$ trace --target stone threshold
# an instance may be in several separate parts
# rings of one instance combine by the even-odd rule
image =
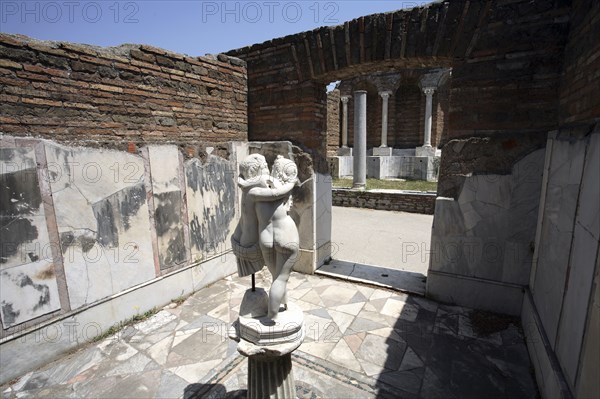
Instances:
[[[315,274],[358,283],[366,284],[401,292],[423,296],[425,296],[425,286],[426,276],[420,273],[397,270],[378,266],[358,263],[335,259],[328,263],[323,265],[315,271]]]

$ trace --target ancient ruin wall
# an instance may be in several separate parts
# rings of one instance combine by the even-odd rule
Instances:
[[[126,150],[128,143],[172,143],[195,147],[199,143],[215,143],[247,139],[247,92],[245,62],[223,55],[203,57],[191,57],[144,45],[128,45],[112,48],[103,48],[67,43],[40,42],[23,36],[0,34],[0,132],[17,136],[36,136],[63,142],[105,146]]]
[[[337,155],[336,150],[341,146],[341,109],[342,105],[340,101],[340,91],[336,89],[327,94],[327,150],[328,156],[333,156]]]
[[[249,138],[276,140],[285,132],[287,138],[322,155],[326,153],[325,94],[324,85],[332,81],[389,69],[452,67],[451,105],[448,111],[448,128],[442,144],[454,138],[515,133],[520,135],[545,133],[558,125],[558,83],[561,72],[563,48],[568,31],[570,2],[549,0],[508,2],[455,0],[431,4],[424,7],[362,17],[339,26],[327,27],[228,52],[245,60],[248,66],[249,106]]]
[[[600,25],[598,21],[600,17],[600,3],[588,0],[573,1],[573,9],[570,19],[571,27],[564,54],[564,69],[561,82],[560,93],[560,121],[562,125],[577,123],[589,123],[600,117],[600,107],[598,103],[598,90],[600,90],[600,51]]]

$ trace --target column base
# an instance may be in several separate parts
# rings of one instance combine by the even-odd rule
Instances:
[[[392,149],[393,148],[385,146],[387,147],[375,147],[372,149],[373,153],[373,156],[391,156],[392,154]]]
[[[416,156],[419,157],[427,156],[430,157],[434,157],[436,154],[436,148],[431,146],[422,146],[420,147],[416,147]]]
[[[353,190],[366,190],[366,184],[355,183],[352,187]]]
[[[353,151],[352,148],[348,147],[340,147],[339,149],[338,147],[337,154],[339,156],[352,156]]]

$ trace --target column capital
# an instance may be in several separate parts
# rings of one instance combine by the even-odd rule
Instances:
[[[432,95],[437,88],[435,87],[425,87],[423,88],[422,89],[424,94],[428,95]]]
[[[343,96],[340,97],[342,103],[348,103],[349,99],[353,96],[347,95]]]
[[[380,91],[379,94],[381,97],[385,99],[385,98],[389,98],[392,94],[392,93],[393,92],[385,90],[387,91]]]

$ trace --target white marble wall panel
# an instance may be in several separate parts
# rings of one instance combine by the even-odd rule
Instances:
[[[31,263],[43,258],[51,262],[52,257],[43,203],[39,185],[34,148],[24,147],[0,148],[0,269]]]
[[[320,267],[324,262],[332,256],[331,231],[332,233],[332,181],[331,176],[322,174],[316,174],[315,194],[315,217],[316,223],[315,227],[316,241],[316,248],[318,252],[315,268]]]
[[[593,285],[595,288],[590,299],[589,312],[589,316],[581,353],[580,362],[580,369],[577,376],[576,396],[580,398],[592,398],[600,392],[600,378],[598,378],[598,360],[600,357],[600,260],[597,259],[595,276]]]
[[[588,312],[594,309],[589,306],[595,267],[598,261],[597,256],[600,237],[600,207],[599,203],[600,195],[600,182],[598,174],[600,170],[600,134],[594,134],[591,138],[587,151],[579,196],[572,248],[570,256],[567,287],[563,301],[557,341],[555,350],[571,386],[575,385],[580,355],[580,350],[584,335]]]
[[[183,212],[183,205],[181,191],[181,183],[179,175],[179,149],[175,146],[152,145],[148,147],[149,160],[152,177],[152,185],[154,201],[154,218],[156,231],[160,268],[165,269],[182,266],[189,260],[185,242],[185,236]]]
[[[531,244],[534,240],[541,183],[544,151],[538,150],[528,155],[514,165],[511,175],[475,175],[467,178],[456,201],[450,198],[437,198],[435,216],[432,233],[432,249],[430,269],[435,271],[514,284],[525,285],[528,280],[532,255]]]
[[[88,304],[154,278],[153,256],[150,232],[149,213],[144,185],[143,161],[140,157],[123,152],[86,148],[72,148],[46,143],[46,150],[50,185],[52,191],[69,296],[72,309]]]
[[[60,302],[53,264],[43,260],[9,268],[5,268],[0,271],[0,314],[4,329],[14,326],[43,315],[60,309]]]
[[[547,193],[541,231],[539,254],[534,282],[532,289],[533,297],[545,330],[551,343],[555,343],[563,298],[577,206],[577,202],[580,186],[587,143],[583,140],[555,140],[552,150],[548,180]]]
[[[37,163],[34,149],[30,147],[0,147],[0,314],[3,328],[6,329],[60,309],[60,303],[51,248],[37,170]]]
[[[192,261],[198,261],[222,252],[231,247],[230,238],[237,224],[237,172],[235,163],[217,156],[209,155],[204,165],[197,159],[187,160],[184,165],[186,180],[187,210],[190,229]]]

